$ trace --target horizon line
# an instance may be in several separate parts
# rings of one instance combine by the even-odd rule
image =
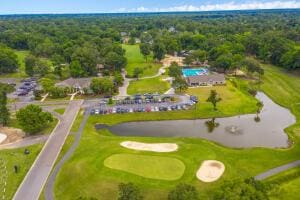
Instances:
[[[192,11],[139,11],[118,12],[60,12],[52,12],[46,13],[48,12],[34,13],[0,13],[0,16],[7,16],[26,15],[86,15],[109,14],[156,14],[179,13],[196,13],[215,12],[223,12],[242,11],[258,11],[277,10],[300,10],[300,8],[266,8],[264,9],[242,9],[222,10],[210,10],[196,11],[198,10]]]

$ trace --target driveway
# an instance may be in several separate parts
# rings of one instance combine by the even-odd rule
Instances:
[[[80,109],[80,107],[83,102],[82,100],[78,101],[70,101],[70,102],[65,112],[60,121],[52,133],[38,156],[19,187],[13,199],[16,200],[38,200],[41,192],[45,184],[54,164],[69,133],[72,125]]]

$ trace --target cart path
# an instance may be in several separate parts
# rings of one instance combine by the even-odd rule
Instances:
[[[21,140],[11,143],[0,145],[0,150],[11,149],[13,149],[25,147],[46,142],[49,137],[49,135],[41,135],[37,136],[27,137]]]
[[[83,102],[82,100],[78,101],[70,101],[70,102],[64,114],[61,118],[58,124],[55,128],[38,156],[28,172],[25,177],[14,196],[13,200],[38,200],[41,192],[45,184],[54,164],[69,133],[72,125],[78,113]]]
[[[300,167],[300,160],[298,160],[293,162],[274,168],[269,170],[254,177],[257,180],[263,180],[277,174],[292,168],[299,167]]]
[[[87,122],[89,116],[90,110],[87,109],[84,114],[84,117],[76,134],[75,140],[72,145],[68,150],[63,156],[59,162],[58,162],[53,171],[50,175],[46,184],[45,191],[45,199],[48,200],[54,200],[54,184],[58,173],[64,164],[73,154],[79,144],[83,130]]]

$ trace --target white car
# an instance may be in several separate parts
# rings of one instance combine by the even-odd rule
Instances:
[[[99,114],[101,112],[97,109],[95,109],[95,114]]]
[[[151,112],[154,112],[155,110],[154,106],[151,106]]]
[[[112,111],[112,113],[116,113],[116,108],[113,108]]]
[[[131,113],[133,113],[133,108],[130,108],[129,111]]]

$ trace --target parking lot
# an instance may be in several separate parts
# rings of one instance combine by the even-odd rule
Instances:
[[[122,100],[117,101],[112,105],[108,105],[108,101],[104,100],[100,102],[90,110],[92,115],[105,114],[113,114],[117,113],[120,114],[124,113],[145,112],[161,112],[179,110],[185,110],[190,109],[191,106],[195,104],[198,100],[197,98],[192,96],[184,101],[172,101],[174,100],[172,96],[149,95],[135,95]]]
[[[34,97],[33,91],[37,88],[38,85],[36,79],[34,78],[28,78],[20,81],[20,83],[16,85],[16,90],[12,95],[13,98],[18,98],[20,101],[25,102],[32,101]]]

